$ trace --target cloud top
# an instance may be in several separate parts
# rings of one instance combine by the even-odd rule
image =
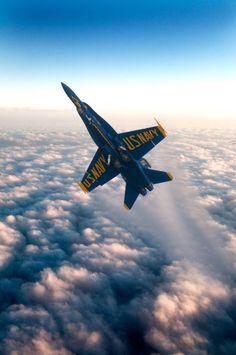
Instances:
[[[122,210],[123,186],[119,178],[88,196],[78,189],[76,182],[82,175],[94,152],[94,148],[84,135],[79,141],[77,132],[63,133],[2,133],[1,147],[0,204],[0,270],[1,274],[0,287],[0,351],[4,354],[131,354],[207,354],[232,354],[235,349],[235,313],[233,309],[235,298],[234,284],[235,266],[233,262],[236,250],[234,217],[236,196],[231,186],[235,178],[233,173],[235,166],[234,153],[215,132],[205,132],[203,139],[199,132],[189,134],[181,130],[169,143],[169,148],[160,147],[159,154],[153,153],[150,160],[161,166],[166,161],[172,166],[176,179],[172,186],[159,188],[148,197],[137,202],[137,208],[129,214]],[[176,165],[176,155],[180,156],[182,167]]]

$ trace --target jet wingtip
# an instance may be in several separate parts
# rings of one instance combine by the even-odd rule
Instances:
[[[126,210],[130,210],[130,209],[124,202],[124,207]]]
[[[173,176],[171,172],[167,172],[167,174],[171,181],[172,180],[173,180],[174,177]]]
[[[78,182],[78,184],[82,190],[86,193],[88,193],[89,192],[87,188],[86,188],[82,182]]]
[[[154,120],[156,121],[157,125],[157,126],[161,132],[164,137],[168,136],[167,135],[167,132],[166,131],[163,127],[154,116]]]

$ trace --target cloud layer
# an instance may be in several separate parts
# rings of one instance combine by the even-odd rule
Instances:
[[[4,354],[152,354],[233,354],[236,349],[235,341],[236,317],[233,305],[235,301],[235,254],[236,250],[235,219],[236,194],[232,187],[235,181],[235,153],[218,132],[194,132],[178,131],[171,139],[152,154],[150,159],[155,168],[174,171],[175,179],[171,184],[160,185],[149,197],[138,200],[136,208],[128,214],[122,207],[124,185],[119,178],[86,196],[75,183],[83,174],[95,150],[88,138],[76,132],[64,133],[48,132],[2,133],[0,163],[1,167],[0,184],[0,270],[1,274],[0,287],[0,352]]]

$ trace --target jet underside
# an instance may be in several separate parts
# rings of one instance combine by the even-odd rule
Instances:
[[[68,96],[75,105],[79,114],[83,121],[91,137],[98,147],[98,149],[79,185],[85,192],[89,192],[93,190],[97,187],[106,183],[118,175],[121,174],[126,183],[124,205],[127,209],[131,209],[139,194],[146,195],[148,189],[150,192],[153,188],[153,184],[164,182],[172,180],[172,174],[165,172],[151,169],[150,164],[142,157],[156,145],[166,137],[166,133],[162,126],[157,122],[156,126],[138,130],[122,133],[118,133],[101,117],[87,104],[81,101],[69,87],[62,83],[63,88]]]

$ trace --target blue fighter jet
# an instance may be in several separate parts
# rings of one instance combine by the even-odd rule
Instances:
[[[169,181],[173,179],[171,173],[151,169],[151,166],[143,156],[162,140],[166,137],[166,133],[162,126],[157,122],[157,125],[148,128],[131,131],[123,133],[118,133],[86,103],[81,101],[71,89],[62,82],[63,89],[74,104],[88,131],[98,148],[96,153],[79,185],[85,192],[89,192],[95,189],[98,185],[103,185],[118,175],[121,174],[126,183],[124,203],[124,208],[131,209],[139,195],[147,195],[147,190],[152,191],[155,184]]]

